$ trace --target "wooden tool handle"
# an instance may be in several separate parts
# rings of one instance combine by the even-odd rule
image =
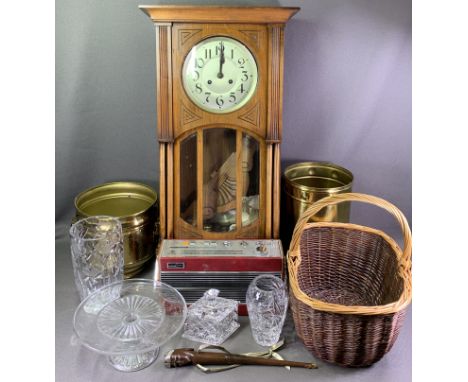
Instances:
[[[231,365],[235,364],[248,365],[282,366],[298,367],[312,369],[318,368],[315,364],[311,363],[300,362],[284,360],[280,360],[268,358],[247,356],[235,354],[226,354],[214,352],[195,352],[193,359],[193,364],[212,365]]]
[[[312,363],[299,362],[293,361],[272,359],[268,358],[248,356],[236,354],[200,351],[196,351],[193,349],[184,348],[171,351],[166,357],[165,362],[166,366],[171,368],[197,364],[204,365],[253,365],[276,366],[283,366],[298,367],[310,369],[317,369],[316,365]]]

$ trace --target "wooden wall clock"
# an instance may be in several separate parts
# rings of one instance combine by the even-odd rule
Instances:
[[[160,225],[162,238],[204,238],[208,239],[259,238],[279,238],[280,184],[280,150],[282,123],[283,69],[283,42],[284,24],[300,9],[284,7],[170,6],[139,6],[156,25],[156,54],[158,135],[160,150]]]

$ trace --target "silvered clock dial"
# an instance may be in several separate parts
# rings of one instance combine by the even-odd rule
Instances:
[[[252,54],[246,46],[237,40],[227,37],[217,36],[205,39],[192,47],[185,59],[182,70],[183,86],[188,97],[199,107],[207,112],[218,113],[226,113],[234,111],[245,105],[252,97],[256,88],[258,77],[258,71],[256,62]]]

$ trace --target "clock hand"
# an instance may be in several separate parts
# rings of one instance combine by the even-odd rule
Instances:
[[[220,43],[220,60],[219,71],[217,75],[218,78],[220,79],[224,77],[223,73],[222,72],[222,67],[225,62],[224,51],[224,46],[222,40]]]

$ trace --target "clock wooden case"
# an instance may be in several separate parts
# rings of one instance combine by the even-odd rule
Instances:
[[[156,24],[156,72],[158,135],[160,154],[160,233],[162,238],[204,238],[208,239],[261,238],[279,238],[280,185],[280,150],[282,123],[283,37],[285,23],[300,9],[287,7],[166,6],[139,6]]]

